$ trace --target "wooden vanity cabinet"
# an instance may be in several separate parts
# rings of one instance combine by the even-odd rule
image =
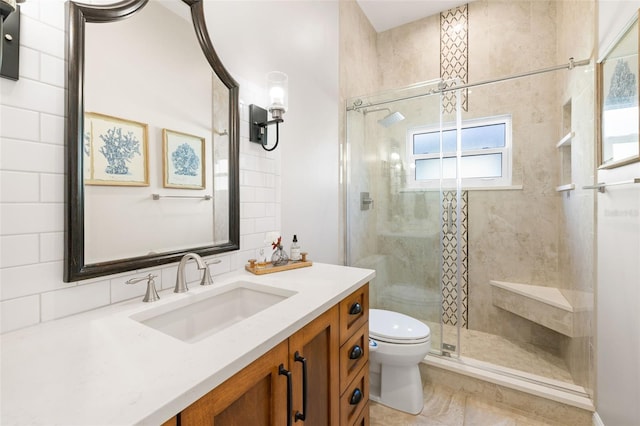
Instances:
[[[177,416],[175,416],[160,425],[163,426],[176,426],[178,425],[177,420]]]
[[[340,353],[339,357],[340,365],[340,426],[365,426],[369,424],[368,406],[369,394],[369,346],[368,342],[369,329],[368,325],[369,303],[369,288],[367,284],[346,297],[339,303],[340,315]]]
[[[368,426],[368,285],[365,285],[322,314],[264,355],[182,411],[178,416],[178,425],[183,426],[200,425],[223,426],[284,426],[288,425],[313,426],[364,426]],[[290,423],[287,423],[288,385],[286,371],[291,373],[291,400]],[[306,363],[306,406],[304,402],[304,371]]]
[[[336,397],[339,393],[339,351],[339,313],[338,306],[335,306],[304,327],[289,338],[289,362],[293,375],[294,390],[293,395],[293,418],[296,425],[314,426],[337,425],[339,421],[339,402]],[[304,388],[303,366],[302,358],[307,365],[306,405],[303,400]]]
[[[199,425],[223,426],[232,425],[251,425],[258,426],[287,425],[287,375],[281,373],[288,363],[288,342],[284,341],[248,366],[189,406],[178,415],[180,426]]]

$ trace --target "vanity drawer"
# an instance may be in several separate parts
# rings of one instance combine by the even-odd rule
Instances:
[[[340,425],[352,425],[359,417],[362,411],[368,402],[369,396],[369,374],[368,361],[359,372],[354,381],[350,383],[346,390],[342,395],[340,399]]]
[[[364,407],[361,413],[356,419],[350,426],[369,426],[370,424],[370,413],[369,404],[367,401],[367,403]]]
[[[360,371],[364,364],[366,364],[369,358],[368,329],[368,321],[350,337],[340,348],[340,352],[339,356],[340,362],[340,393],[342,394]]]
[[[340,345],[344,344],[352,335],[358,329],[368,322],[369,306],[369,285],[366,284],[348,296],[340,302]]]

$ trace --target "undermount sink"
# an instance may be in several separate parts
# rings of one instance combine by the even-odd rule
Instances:
[[[197,294],[188,294],[181,300],[151,309],[132,315],[131,319],[171,336],[189,343],[194,343],[225,329],[264,310],[282,301],[295,294],[296,292],[245,281],[238,281],[218,288]]]

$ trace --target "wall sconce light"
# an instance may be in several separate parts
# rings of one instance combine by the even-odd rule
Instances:
[[[20,6],[15,3],[23,3],[25,0],[0,0],[0,76],[6,78],[14,80],[18,80],[19,72],[19,57],[20,35]]]
[[[253,104],[249,105],[250,141],[260,143],[265,151],[275,151],[279,141],[279,124],[284,121],[282,117],[287,110],[288,106],[288,78],[287,74],[276,71],[272,71],[267,74],[267,87],[269,95],[269,103],[268,110],[271,114],[273,120],[268,120],[268,113],[265,109]],[[276,125],[276,140],[273,148],[267,148],[268,138],[267,127],[274,124]]]

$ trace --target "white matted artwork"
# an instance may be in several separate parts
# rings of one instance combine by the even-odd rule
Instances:
[[[205,189],[205,139],[200,137],[167,129],[163,129],[163,186],[167,188],[196,189]]]
[[[639,78],[639,63],[638,59],[639,43],[638,14],[636,14],[631,24],[622,37],[618,39],[597,67],[599,88],[598,95],[599,118],[600,122],[599,145],[600,168],[606,169],[622,166],[633,162],[640,161],[640,145]]]
[[[86,113],[83,143],[83,153],[85,160],[85,184],[92,185],[100,185],[149,186],[148,159],[148,128],[147,124],[102,114],[94,113]]]

